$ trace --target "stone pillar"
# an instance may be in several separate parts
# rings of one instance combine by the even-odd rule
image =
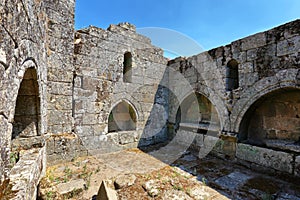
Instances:
[[[74,14],[75,0],[62,0],[58,1],[46,0],[45,2],[47,17],[47,44],[48,70],[48,94],[47,98],[48,104],[48,133],[68,133],[72,132],[72,99],[73,65],[73,59],[74,47],[73,43],[74,37]]]

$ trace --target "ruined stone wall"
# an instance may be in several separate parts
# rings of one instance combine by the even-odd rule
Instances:
[[[45,49],[45,43],[46,38],[45,31],[45,26],[46,16],[44,8],[44,3],[40,1],[13,1],[1,1],[0,10],[0,15],[1,24],[0,31],[0,103],[0,127],[1,131],[0,138],[1,153],[0,162],[0,173],[1,181],[4,177],[8,177],[8,166],[10,162],[10,152],[14,119],[16,104],[19,88],[26,70],[30,68],[35,69],[37,76],[38,91],[40,99],[40,114],[39,135],[46,133],[47,127],[46,111],[47,107],[46,99],[47,95],[47,61]]]
[[[72,104],[72,81],[73,71],[74,7],[74,1],[41,1],[37,0],[21,1],[6,1],[2,0],[0,7],[1,20],[0,35],[0,126],[1,131],[0,138],[0,186],[3,180],[8,178],[12,168],[13,174],[22,174],[22,169],[27,169],[24,163],[32,162],[26,159],[30,157],[23,157],[20,153],[23,150],[27,151],[39,147],[45,149],[45,141],[48,133],[62,133],[66,132],[71,133],[72,129],[72,120],[71,116]],[[22,177],[12,180],[15,185],[28,184],[31,194],[26,188],[20,192],[20,196],[27,195],[31,196],[34,193],[45,168],[45,151],[44,149],[37,159],[43,160],[43,166],[37,166],[42,163],[39,161],[31,167],[36,168],[35,179],[26,179],[29,177]],[[25,162],[18,162],[14,167],[13,163],[18,155],[20,160]],[[34,154],[30,158],[35,159]]]
[[[152,142],[155,140],[164,140],[166,129],[167,112],[164,116],[165,122],[158,132],[153,134],[154,126],[160,119],[153,116],[151,112],[156,106],[160,107],[161,104],[155,103],[156,93],[158,89],[158,85],[163,77],[166,66],[166,61],[162,54],[162,50],[151,45],[150,40],[143,36],[136,33],[133,25],[127,23],[123,23],[118,25],[112,25],[106,30],[94,27],[91,27],[77,31],[75,37],[75,65],[76,71],[74,77],[74,87],[73,114],[75,122],[75,132],[80,138],[84,146],[91,152],[97,152],[114,151],[125,148],[136,147],[138,144],[143,145],[143,140]],[[126,121],[129,116],[136,116],[136,126],[136,130],[123,131],[125,130],[109,131],[109,117],[119,118]],[[119,108],[121,101],[130,107],[130,111],[110,116],[110,112],[115,112],[112,108]],[[124,67],[128,64],[126,60],[129,55],[131,70],[125,72]],[[150,131],[146,137],[145,130]],[[120,121],[117,125],[122,126]],[[129,113],[134,111],[133,115]]]
[[[226,46],[219,47],[192,57],[186,58],[177,58],[169,63],[169,67],[173,69],[175,76],[170,76],[170,84],[174,93],[176,94],[178,101],[170,104],[170,122],[175,123],[175,114],[182,100],[189,94],[194,91],[198,92],[206,96],[216,108],[220,119],[221,126],[221,130],[225,132],[238,133],[239,129],[240,123],[245,113],[254,102],[264,95],[272,91],[282,88],[299,88],[299,67],[300,63],[299,58],[300,37],[299,35],[300,21],[297,20],[268,31],[256,34],[243,39],[237,40]],[[239,87],[230,91],[226,90],[226,67],[231,60],[235,60],[238,64],[238,73]],[[185,83],[180,85],[175,83],[182,78]]]
[[[294,159],[299,153],[299,146],[297,142],[299,138],[299,103],[300,93],[299,86],[300,62],[299,58],[300,52],[300,19],[264,32],[260,33],[235,41],[228,45],[216,48],[206,52],[187,58],[178,58],[169,62],[170,80],[170,86],[172,93],[169,100],[169,121],[173,132],[178,126],[178,110],[182,105],[187,97],[195,92],[204,95],[211,103],[218,113],[219,125],[219,134],[225,134],[214,139],[208,135],[196,136],[193,144],[200,148],[208,144],[213,144],[212,153],[219,156],[233,159],[246,160],[248,164],[260,165],[283,171],[296,174],[297,168],[294,163],[298,161]],[[261,155],[275,155],[281,158],[280,162],[268,159]],[[252,144],[247,147],[240,144],[236,146],[237,138],[240,142]],[[256,155],[251,158],[251,148],[255,148]],[[289,152],[288,156],[282,156],[283,152],[275,151],[271,149]],[[194,125],[193,132],[203,128]],[[288,169],[284,170],[278,166],[289,165]],[[252,145],[256,145],[268,148],[253,147]],[[181,80],[181,84],[176,84]],[[208,130],[213,129],[209,126]]]
[[[47,0],[43,1],[37,0],[20,1],[12,0],[2,0],[0,8],[0,129],[0,175],[1,181],[9,176],[10,156],[11,146],[15,151],[31,149],[33,146],[44,147],[46,139],[48,157],[49,161],[68,160],[83,153],[98,153],[151,144],[167,140],[169,135],[177,132],[181,122],[186,122],[186,132],[197,131],[196,141],[192,144],[199,146],[206,138],[212,148],[216,144],[214,152],[232,157],[236,156],[240,159],[271,167],[276,164],[261,162],[265,150],[256,147],[261,160],[257,161],[246,156],[249,149],[256,148],[242,143],[237,148],[235,135],[242,142],[249,142],[248,134],[252,136],[255,112],[260,115],[263,139],[289,139],[296,143],[299,135],[299,108],[300,62],[299,58],[300,40],[300,21],[297,20],[265,32],[256,34],[233,42],[226,46],[221,47],[187,58],[178,58],[169,62],[168,66],[161,49],[152,46],[149,39],[136,33],[133,25],[126,23],[111,26],[106,30],[92,27],[74,32],[74,0]],[[191,114],[194,121],[195,110],[185,110],[183,103],[192,101],[184,101],[194,95],[196,99],[204,99],[205,103],[200,103],[201,123],[197,124],[178,120],[181,113],[180,108],[187,115]],[[271,148],[292,151],[288,157],[289,168],[288,173],[299,173],[295,166],[299,166],[299,146],[285,147],[262,140],[263,144]],[[275,119],[282,119],[287,123],[292,121],[295,126],[277,125],[267,125]],[[262,101],[271,94],[283,94],[283,97],[275,100]],[[222,141],[216,140],[216,133],[224,133]],[[275,115],[269,110],[275,110],[267,106],[272,103],[276,104]],[[293,91],[291,101],[284,100],[291,95],[287,91]],[[12,133],[16,134],[12,143]],[[212,135],[205,136],[209,131]]]

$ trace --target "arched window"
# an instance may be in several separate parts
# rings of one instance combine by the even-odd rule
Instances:
[[[227,91],[231,91],[238,88],[239,86],[239,78],[238,69],[238,65],[237,61],[233,59],[227,63],[226,70],[226,89]]]
[[[123,82],[126,82],[131,83],[132,81],[132,56],[130,52],[126,52],[124,55],[123,70]]]
[[[40,101],[36,70],[33,68],[28,68],[25,73],[19,89],[17,98],[14,118],[12,138],[13,139],[17,137],[29,137],[39,135],[40,111]]]
[[[132,106],[126,102],[124,101],[122,101],[114,107],[110,113],[108,121],[108,132],[126,131],[135,130],[136,130],[136,125],[137,119],[136,114]]]

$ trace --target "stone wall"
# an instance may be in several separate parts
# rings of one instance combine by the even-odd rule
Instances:
[[[216,48],[188,58],[176,58],[168,63],[170,92],[169,99],[169,121],[173,135],[177,134],[177,122],[179,118],[185,117],[183,112],[178,117],[178,109],[183,107],[188,98],[192,95],[196,99],[198,94],[205,96],[211,103],[211,107],[215,109],[218,116],[210,121],[220,121],[217,130],[219,136],[212,134],[216,127],[211,126],[207,127],[198,126],[202,123],[200,119],[205,112],[201,111],[201,104],[193,108],[199,112],[198,121],[190,125],[190,135],[198,132],[192,143],[192,147],[198,150],[200,155],[204,152],[209,153],[202,148],[213,143],[214,148],[210,148],[212,154],[225,158],[229,158],[237,160],[243,160],[256,165],[272,168],[278,170],[296,174],[297,168],[294,163],[298,162],[295,158],[300,153],[299,138],[299,99],[300,93],[299,86],[300,62],[299,58],[300,52],[300,19],[264,32],[260,33],[235,41],[228,45]],[[237,141],[268,148],[249,146],[260,152],[252,159],[249,152],[242,151],[242,144],[237,144]],[[288,153],[288,161],[283,160],[279,163],[273,159],[274,155],[277,159],[284,159]],[[180,124],[179,129],[185,128],[187,124]],[[206,141],[204,139],[212,136],[217,137]],[[288,167],[283,167],[287,163]]]
[[[194,91],[206,96],[212,103],[219,115],[222,131],[232,133],[239,133],[240,123],[245,113],[254,102],[264,95],[282,88],[299,88],[299,64],[299,53],[300,37],[299,33],[300,25],[300,21],[296,20],[287,24],[280,26],[265,32],[260,33],[235,41],[228,45],[216,48],[206,52],[187,58],[178,58],[169,62],[169,66],[173,71],[174,74],[170,75],[170,88],[177,98],[177,102],[171,102],[170,109],[170,122],[175,123],[175,117],[178,108],[183,99]],[[232,60],[236,61],[238,65],[238,88],[230,91],[226,89],[226,70],[227,66]],[[182,84],[176,84],[180,79]]]
[[[144,136],[145,130],[151,128],[159,119],[151,117],[151,112],[159,103],[155,104],[156,92],[157,91],[166,67],[166,60],[162,55],[162,50],[151,45],[150,40],[143,36],[136,33],[133,25],[126,23],[122,23],[118,25],[112,25],[106,30],[94,27],[78,30],[75,35],[75,64],[74,85],[73,114],[75,122],[75,133],[81,140],[84,146],[91,154],[94,150],[95,153],[120,150],[124,148],[135,147],[145,138],[150,138],[155,137],[156,133],[149,136]],[[120,118],[125,118],[122,120],[131,120],[134,124],[130,130],[120,129],[122,126],[121,122],[115,125],[119,125],[119,129],[114,131],[107,126],[114,126],[114,123],[109,123],[109,117]],[[111,114],[117,111],[122,103],[129,106],[127,111],[122,111],[113,115]],[[126,65],[130,65],[130,70],[124,70]],[[160,131],[166,131],[161,127]],[[135,119],[130,119],[133,115]],[[151,123],[148,121],[152,119]]]
[[[152,45],[149,39],[136,33],[134,26],[128,23],[112,25],[106,30],[91,27],[74,32],[74,0],[49,1],[30,0],[26,1],[3,0],[0,7],[0,142],[0,184],[9,177],[11,151],[30,150],[34,147],[44,148],[46,144],[49,163],[70,160],[77,156],[112,151],[162,142],[175,136],[177,131],[181,130],[182,138],[175,138],[179,141],[184,140],[187,133],[195,137],[188,142],[199,149],[203,142],[216,155],[250,162],[299,175],[299,116],[300,62],[299,58],[300,40],[300,19],[264,32],[235,41],[230,44],[187,58],[177,58],[167,63],[162,50]],[[264,159],[264,152],[272,156],[274,150],[280,150],[274,157],[288,155],[290,166],[287,171],[270,163],[276,163],[271,157],[266,163],[248,156],[243,144],[238,144],[236,140],[273,149],[262,150],[257,147],[249,146],[258,150],[260,159]],[[260,126],[254,126],[258,120]],[[204,149],[203,154],[209,153]]]
[[[73,68],[74,10],[74,1],[12,1],[0,1],[0,5],[0,80],[0,127],[1,131],[0,138],[0,187],[4,179],[8,179],[11,171],[12,163],[12,156],[16,155],[23,150],[29,151],[35,147],[40,147],[44,149],[41,153],[42,160],[45,162],[45,144],[46,138],[42,137],[48,132],[53,133],[61,133],[67,130],[71,134],[72,126],[72,120],[71,116],[72,104],[72,88],[70,85],[72,82]],[[31,169],[37,169],[33,173],[37,178],[34,183],[29,183],[32,191],[36,190],[42,170],[39,166],[40,160],[36,163],[32,163]],[[23,180],[15,179],[14,185],[24,184]],[[72,75],[69,82],[66,80],[67,76],[61,72],[66,72]],[[29,199],[31,194],[29,191],[23,191],[27,196],[22,199]],[[65,84],[70,87],[70,92],[66,94]],[[36,154],[32,153],[24,162],[30,162],[29,157]],[[15,166],[23,164],[18,162]],[[11,152],[12,147],[15,152]],[[64,96],[55,96],[62,94]]]
[[[74,66],[73,62],[74,46],[74,16],[75,0],[48,0],[44,2],[47,14],[46,23],[47,38],[46,42],[47,66],[48,93],[47,98],[48,105],[47,109],[48,121],[48,133],[56,134],[67,133],[72,133],[73,126],[72,115],[72,100],[73,90],[72,90]]]
[[[0,174],[1,180],[8,177],[9,171],[8,166],[10,162],[10,152],[13,126],[16,104],[19,88],[26,70],[30,68],[36,70],[37,78],[38,92],[40,99],[39,108],[40,106],[40,117],[39,134],[45,134],[47,130],[47,121],[46,117],[47,101],[46,99],[47,95],[47,60],[44,41],[46,40],[45,29],[46,14],[42,1],[17,1],[13,0],[11,1],[1,1],[0,10],[0,19],[1,23],[0,32],[0,114],[0,127],[1,131],[0,138],[1,149],[0,166]]]

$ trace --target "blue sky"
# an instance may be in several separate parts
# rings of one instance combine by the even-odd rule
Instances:
[[[129,22],[135,24],[137,28],[153,27],[157,27],[170,29],[189,37],[196,41],[202,47],[207,50],[220,46],[228,44],[233,41],[258,32],[264,31],[284,23],[300,18],[300,0],[184,0],[95,0],[76,0],[75,19],[75,28],[78,29],[92,25],[106,29],[111,24],[117,24],[121,22]]]

